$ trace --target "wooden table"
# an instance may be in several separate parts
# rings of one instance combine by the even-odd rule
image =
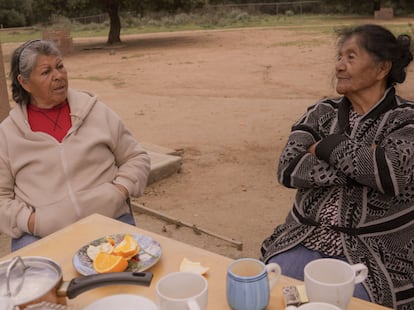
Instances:
[[[72,265],[72,258],[79,248],[93,240],[110,234],[123,233],[136,233],[149,236],[158,241],[161,245],[163,253],[159,262],[148,270],[154,273],[154,277],[150,287],[121,285],[97,288],[84,293],[73,299],[67,303],[81,309],[95,300],[111,294],[129,293],[143,295],[156,302],[155,286],[158,280],[167,273],[178,271],[181,261],[185,257],[192,261],[200,262],[201,264],[210,268],[206,276],[209,284],[209,293],[208,310],[230,309],[226,301],[226,269],[232,259],[180,242],[165,237],[100,215],[94,214],[79,221],[53,234],[17,251],[5,256],[1,260],[9,259],[15,256],[44,256],[53,259],[59,263],[63,270],[63,279],[68,280],[80,276]],[[267,310],[283,310],[284,306],[281,289],[285,286],[300,283],[296,280],[282,276],[277,285],[272,291],[270,303]],[[374,310],[389,309],[358,299],[352,299],[348,310],[362,309],[367,310]]]

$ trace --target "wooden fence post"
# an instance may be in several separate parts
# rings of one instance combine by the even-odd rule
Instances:
[[[0,41],[0,122],[9,115],[10,107],[8,96],[8,92],[6,78],[5,69],[4,64],[2,47]]]

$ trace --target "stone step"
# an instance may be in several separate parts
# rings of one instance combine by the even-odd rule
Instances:
[[[150,175],[148,181],[148,185],[149,185],[172,175],[179,172],[182,164],[182,157],[178,155],[179,153],[178,151],[149,143],[140,143],[148,153],[151,159],[151,170]]]

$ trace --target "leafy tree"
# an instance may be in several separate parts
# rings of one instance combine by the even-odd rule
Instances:
[[[36,13],[36,17],[40,18],[44,21],[49,21],[52,15],[63,15],[69,17],[76,17],[96,14],[99,12],[105,12],[109,15],[110,26],[107,43],[112,44],[121,42],[120,36],[121,28],[120,12],[130,10],[143,15],[145,10],[152,11],[159,11],[174,12],[178,10],[184,10],[188,11],[195,7],[199,6],[205,0],[38,0],[34,2],[34,6]]]
[[[37,0],[33,2],[33,14],[34,18],[37,22],[48,23],[53,15],[64,15],[68,11],[67,2],[66,0]]]
[[[103,4],[109,16],[110,20],[110,28],[108,36],[108,40],[107,43],[109,44],[118,43],[122,41],[120,39],[121,23],[119,15],[120,1],[118,0],[105,0],[99,3]]]
[[[12,1],[4,0],[0,0],[0,23],[5,27],[15,27],[26,26],[30,21],[31,12],[32,8],[32,4],[33,0],[16,0]]]
[[[127,3],[132,0],[37,0],[33,5],[36,18],[41,20],[44,22],[50,22],[51,17],[55,15],[61,15],[69,17],[76,17],[96,14],[99,12],[107,12],[110,20],[110,28],[107,43],[109,44],[113,44],[121,42],[120,38],[121,24],[119,15],[120,7],[123,2]],[[133,1],[137,3],[141,1]]]
[[[278,2],[286,2],[286,0],[12,0],[0,0],[0,23],[5,27],[22,26],[31,25],[35,23],[50,23],[53,16],[63,16],[71,18],[94,15],[104,12],[108,14],[110,22],[107,44],[114,44],[121,41],[120,37],[121,27],[120,13],[126,11],[135,13],[137,15],[143,16],[148,12],[159,12],[174,13],[182,11],[188,12],[195,8],[201,7],[206,4],[232,4]],[[366,1],[356,0],[321,0],[323,13],[336,13],[373,14],[373,11],[378,9],[380,5],[393,7],[396,12],[403,13],[414,12],[414,0],[370,0]]]

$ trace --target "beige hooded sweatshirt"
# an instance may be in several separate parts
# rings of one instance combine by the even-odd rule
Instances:
[[[16,238],[28,231],[28,218],[34,209],[36,213],[35,230],[34,235],[42,237],[47,235],[93,213],[98,213],[114,218],[118,217],[128,211],[124,195],[113,183],[120,184],[127,188],[131,196],[140,196],[145,188],[150,170],[150,159],[147,153],[136,141],[119,117],[92,94],[69,89],[68,94],[72,126],[61,143],[51,136],[42,132],[33,132],[28,124],[26,106],[17,105],[0,125],[0,231],[12,237]]]

